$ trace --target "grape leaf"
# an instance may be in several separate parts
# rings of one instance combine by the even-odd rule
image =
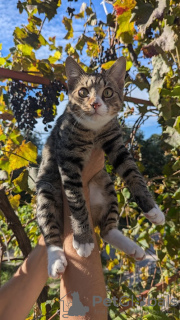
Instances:
[[[11,154],[9,158],[9,161],[11,169],[14,170],[20,168],[29,164],[29,162],[38,163],[36,162],[37,154],[37,147],[31,142],[25,143],[25,140],[23,140],[22,144],[17,148],[15,149],[14,154]]]

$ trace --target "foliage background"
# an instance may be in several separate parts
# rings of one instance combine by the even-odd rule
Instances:
[[[151,289],[151,295],[157,297],[159,293],[154,286],[158,282],[164,281],[168,285],[164,294],[168,293],[178,298],[177,283],[169,284],[169,277],[178,272],[180,186],[179,182],[180,172],[180,79],[180,8],[179,1],[173,0],[151,0],[143,1],[127,0],[107,1],[112,13],[108,14],[105,21],[101,21],[96,13],[92,2],[72,1],[67,2],[55,1],[28,0],[16,2],[20,13],[27,11],[27,24],[20,27],[16,27],[13,34],[14,40],[14,47],[10,48],[7,56],[0,56],[0,67],[41,75],[52,80],[56,78],[66,83],[64,62],[67,55],[74,57],[87,72],[98,71],[101,67],[107,70],[119,56],[124,55],[127,60],[127,73],[125,91],[126,97],[130,96],[135,88],[148,91],[150,103],[140,103],[133,105],[125,101],[123,113],[119,117],[125,128],[125,138],[127,146],[133,154],[141,171],[145,176],[149,188],[154,195],[156,201],[166,216],[166,226],[153,226],[143,216],[123,182],[115,174],[107,161],[106,166],[113,179],[117,193],[121,218],[120,226],[129,237],[136,240],[145,249],[151,248],[149,252],[154,257],[153,247],[158,259],[154,262],[153,269],[147,266],[139,266],[121,252],[117,251],[113,257],[109,245],[104,246],[99,238],[100,252],[106,251],[106,259],[102,253],[102,261],[107,287],[108,296],[119,298],[124,295],[137,295],[145,289]],[[39,163],[38,149],[40,150],[38,139],[18,129],[7,94],[7,82],[2,79],[0,91],[0,179],[1,189],[18,219],[20,229],[22,225],[29,248],[36,246],[39,234],[35,214],[35,194],[33,180],[33,176]],[[28,254],[27,250],[22,251],[21,244],[22,239],[18,239],[16,231],[10,221],[12,217],[7,217],[2,202],[3,196],[0,202],[1,223],[0,221],[1,249],[9,253],[1,256],[2,264],[1,283],[5,282],[11,274],[11,268]],[[120,314],[119,308],[112,305],[109,311],[112,319],[179,319],[177,307],[170,307],[166,310],[160,306],[132,308]],[[58,289],[56,284],[49,283],[50,289],[44,302],[40,301],[31,311],[28,319],[35,319],[46,311],[46,319],[56,312],[59,307],[56,299],[58,295]],[[54,35],[46,39],[42,34],[44,24],[56,18],[57,12],[61,12],[61,21],[66,32],[61,44],[57,43]],[[162,130],[161,136],[154,135],[145,141],[139,129],[144,122],[156,115]],[[124,120],[133,114],[139,114],[131,130],[125,127]],[[38,50],[48,48],[49,56],[45,59],[36,58]],[[81,27],[82,33],[76,33],[74,28],[77,22]],[[14,262],[10,264],[6,262],[8,255]],[[59,101],[67,97],[62,92]],[[35,89],[38,85],[25,83]],[[67,11],[60,11],[63,6],[67,6]],[[139,280],[132,281],[133,274],[135,279],[138,274]],[[55,114],[58,108],[54,106]]]

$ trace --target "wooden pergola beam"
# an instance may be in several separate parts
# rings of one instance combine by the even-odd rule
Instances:
[[[6,79],[21,80],[27,82],[29,82],[37,84],[41,84],[48,85],[50,84],[50,80],[47,78],[43,78],[45,77],[31,75],[28,73],[21,71],[16,71],[8,69],[2,68],[0,68],[0,78]]]
[[[41,76],[33,75],[32,75],[27,72],[20,71],[16,71],[4,68],[0,68],[0,78],[7,79],[20,80],[37,84],[41,84],[48,85],[50,84],[50,80],[47,78]],[[132,97],[124,96],[124,101],[129,102],[136,104],[142,104],[148,106],[154,106],[152,102],[150,101]],[[63,84],[66,88],[67,90],[67,85],[68,84],[64,83]]]

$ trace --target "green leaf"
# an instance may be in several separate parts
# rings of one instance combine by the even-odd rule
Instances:
[[[90,16],[93,12],[92,8],[90,7],[86,7],[86,9],[85,10],[87,15]]]
[[[180,134],[180,117],[179,115],[176,119],[175,123],[173,127],[176,129],[179,134]]]
[[[14,178],[13,182],[16,187],[16,192],[27,191],[28,189],[28,172],[27,170],[23,170],[19,176],[15,179]]]
[[[17,145],[18,145],[22,142],[23,138],[19,130],[18,129],[14,129],[9,135],[9,138]]]
[[[94,27],[94,29],[95,33],[101,37],[101,38],[105,38],[106,36],[106,34],[101,27]]]
[[[130,198],[131,195],[128,189],[126,188],[125,187],[122,191],[122,193],[126,201]]]
[[[44,37],[40,34],[38,39],[39,39],[40,44],[43,46],[49,45],[48,44],[48,43]]]
[[[180,200],[180,188],[178,188],[178,189],[174,194],[172,197],[177,200]]]
[[[97,24],[97,19],[95,11],[94,13],[91,7],[86,7],[86,10],[85,10],[88,17],[88,18],[84,26],[89,25],[93,26]]]
[[[30,19],[30,21],[34,23],[35,25],[40,26],[41,26],[42,22],[43,21],[39,18],[35,16],[32,16]]]
[[[72,19],[66,18],[68,17],[63,17],[62,23],[65,25],[66,30],[68,30],[68,32],[64,38],[65,39],[69,39],[73,37],[73,32],[72,23]]]
[[[46,302],[42,302],[44,303],[41,303],[41,311],[42,313],[41,320],[46,320]]]
[[[16,27],[13,34],[15,38],[16,41],[16,39],[20,40],[24,39],[27,35],[27,33],[22,27],[22,29],[18,27]]]
[[[9,165],[9,159],[5,156],[4,156],[0,158],[0,169],[4,170],[8,172],[9,172],[9,168],[10,170]]]
[[[65,81],[65,77],[64,79],[65,73],[65,66],[62,64],[56,64],[53,66],[54,70],[54,74],[56,77],[57,78],[63,80],[61,81]]]
[[[18,195],[13,195],[15,196],[11,195],[9,196],[8,199],[13,209],[16,210],[18,209],[20,202],[20,198],[21,198],[20,194],[16,194]]]
[[[153,315],[153,318],[149,318],[149,317],[146,319],[159,320],[169,320],[169,316],[168,318],[165,313],[161,311],[159,306],[157,305],[155,306],[143,307],[143,310],[147,311],[152,317]],[[147,317],[146,315],[145,317]],[[158,304],[158,301],[157,302]]]
[[[172,169],[175,171],[179,170],[180,168],[180,159],[178,160],[173,164]]]
[[[143,52],[145,55],[145,56],[150,58],[155,55],[160,54],[158,53],[163,54],[163,52],[175,50],[175,34],[171,26],[166,25],[164,28],[163,33],[157,38],[156,38],[147,45],[142,47]]]
[[[110,27],[114,28],[115,26],[115,16],[110,13],[107,15],[107,25]]]
[[[175,148],[180,146],[180,134],[173,128],[169,126],[167,126],[167,127],[163,134],[164,140],[164,141],[170,145],[170,146],[175,147]]]
[[[125,199],[123,194],[122,193],[118,191],[117,193],[117,197],[118,203],[120,203],[124,204],[125,203]]]
[[[76,49],[80,51],[82,54],[82,49],[83,49],[85,44],[86,44],[89,39],[89,42],[91,38],[88,37],[83,34],[79,37],[77,44],[76,45]],[[94,42],[94,41],[95,40],[91,41]]]
[[[149,248],[149,244],[147,243],[146,239],[140,239],[142,240],[138,240],[138,241],[143,247],[144,248]]]
[[[1,134],[0,137],[0,141],[3,141],[7,139],[7,138],[5,134]]]
[[[123,292],[127,292],[130,298],[131,297],[133,296],[133,297],[136,302],[137,298],[136,300],[136,295],[134,293],[130,288],[123,284],[121,284],[123,291]]]
[[[151,82],[149,94],[151,100],[155,106],[158,105],[160,97],[160,90],[158,89],[161,89],[165,80],[164,77],[165,74],[169,71],[169,67],[164,60],[161,55],[160,55],[152,57],[152,61],[153,69]]]
[[[97,42],[91,43],[93,42],[88,40],[87,44],[88,48],[86,51],[88,56],[93,57],[98,57],[99,51],[99,46]]]
[[[49,60],[43,59],[44,60],[40,60],[38,63],[38,68],[43,75],[49,77],[53,76],[53,74]]]

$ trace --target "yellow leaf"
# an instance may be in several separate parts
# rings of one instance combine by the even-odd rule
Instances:
[[[37,147],[31,142],[25,143],[25,140],[23,140],[23,141],[20,147],[19,147],[14,150],[14,154],[11,154],[9,160],[11,169],[14,170],[20,168],[29,164],[29,162],[38,163],[36,162],[37,154]]]
[[[169,283],[169,279],[168,276],[165,276],[165,283],[168,284]]]
[[[106,252],[108,256],[110,253],[110,244],[107,244],[106,247]]]
[[[48,60],[49,60],[51,64],[55,63],[56,61],[60,59],[61,55],[60,51],[56,51],[54,55],[55,56],[50,56]]]
[[[162,194],[165,188],[166,187],[162,184],[160,184],[159,187],[159,189],[155,190],[155,193]]]
[[[4,134],[3,133],[2,126],[0,124],[0,135]]]
[[[101,69],[102,68],[106,70],[110,68],[110,67],[116,62],[112,60],[112,61],[107,62],[101,65]]]
[[[10,139],[8,139],[6,143],[5,150],[5,151],[9,151],[8,152],[12,150],[13,145],[13,141]]]
[[[72,23],[72,19],[66,18],[68,17],[63,17],[62,23],[65,25],[66,30],[68,30],[68,31],[65,37],[63,38],[65,39],[69,39],[73,37],[73,32]]]
[[[128,32],[132,31],[134,28],[134,22],[130,22],[131,15],[131,11],[126,11],[128,12],[125,12],[121,15],[119,16],[117,20],[119,28],[118,28],[117,32],[117,36],[119,36],[122,34],[120,33]]]
[[[60,97],[60,101],[63,101],[64,99],[64,94],[65,93],[61,92]]]
[[[126,70],[129,70],[132,66],[133,65],[132,61],[128,60],[130,61],[126,61]]]
[[[119,263],[118,259],[113,259],[115,260],[108,261],[108,265],[107,266],[108,270],[112,270],[114,267],[114,266],[119,264]]]
[[[37,112],[37,116],[40,117],[42,116],[42,111],[43,110],[39,109],[35,112]]]
[[[102,68],[105,70],[109,69],[116,61],[117,60],[111,60],[113,61],[109,61],[101,65],[101,69]],[[126,70],[129,70],[131,67],[133,63],[131,62],[133,61],[126,61]]]
[[[19,206],[20,202],[20,198],[21,198],[20,194],[18,194],[14,196],[10,195],[8,198],[11,205],[14,210],[18,210],[17,209]]]
[[[88,49],[86,51],[88,56],[93,57],[98,57],[99,51],[100,51],[99,46],[97,42],[87,41],[87,45]]]

